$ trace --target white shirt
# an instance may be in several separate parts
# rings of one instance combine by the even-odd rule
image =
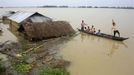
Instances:
[[[114,31],[118,30],[118,27],[116,25],[112,27],[113,32]]]
[[[84,27],[86,25],[83,21],[83,23],[81,23],[81,26]]]

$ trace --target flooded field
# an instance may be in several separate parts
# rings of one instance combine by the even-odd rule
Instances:
[[[134,14],[134,10],[122,9],[95,9],[77,8],[2,8],[1,7],[0,12],[7,11],[37,11],[56,20],[64,20],[68,21],[77,32],[78,34],[77,36],[73,38],[69,41],[61,45],[60,49],[60,53],[62,57],[66,60],[68,60],[72,63],[71,64],[68,68],[68,72],[69,71],[71,75],[134,75],[134,45],[134,30],[133,32],[134,26],[134,20],[133,22]],[[114,19],[118,26],[121,34],[121,36],[129,37],[131,39],[125,40],[127,41],[121,42],[115,41],[103,38],[85,34],[77,31],[77,28],[81,28],[80,27],[81,20],[85,20],[86,23],[91,26],[92,25],[94,25],[96,29],[101,29],[102,32],[111,34],[111,26],[112,19]]]

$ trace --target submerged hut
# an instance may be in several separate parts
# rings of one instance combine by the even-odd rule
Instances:
[[[22,28],[22,24],[24,24],[28,22],[34,23],[37,22],[43,22],[52,21],[52,19],[46,16],[44,16],[44,15],[37,12],[26,12],[22,11],[24,12],[19,11],[17,12],[11,16],[9,17],[8,18],[9,22],[10,20],[9,26],[10,24],[10,29],[13,31],[18,31],[16,30],[20,29],[21,26]]]
[[[10,20],[9,22],[8,17],[9,17],[15,13],[14,11],[4,11],[6,12],[1,12],[0,15],[0,22],[4,23],[5,24],[9,24]]]
[[[23,25],[25,34],[28,38],[30,40],[40,40],[45,39],[58,37],[63,36],[69,35],[74,33],[75,31],[74,30],[68,22],[64,21],[46,21],[48,22],[44,22],[40,23],[42,22],[38,23],[40,22],[32,23],[28,23]]]
[[[68,35],[74,33],[74,31],[70,24],[68,22],[62,21],[54,21],[50,18],[43,15],[37,12],[17,12],[8,18],[10,21],[10,29],[13,31],[18,31],[24,34],[26,37],[27,38],[30,40],[39,40],[51,38],[63,36]]]

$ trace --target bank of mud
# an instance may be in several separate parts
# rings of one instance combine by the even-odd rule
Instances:
[[[6,68],[5,73],[4,71],[3,75],[39,75],[41,70],[45,68],[51,67],[52,68],[61,68],[65,69],[70,63],[70,62],[63,59],[62,60],[62,56],[61,56],[58,51],[61,46],[72,38],[74,37],[66,36],[62,36],[64,37],[55,38],[47,40],[44,40],[38,43],[37,42],[33,42],[32,47],[33,45],[33,47],[27,50],[22,50],[22,48],[21,44],[17,42],[7,41],[5,43],[1,43],[0,46],[0,51],[1,53],[6,55],[8,60],[2,61],[3,64]],[[18,73],[16,70],[16,65],[22,64],[20,63],[29,64],[30,66],[30,67],[27,72],[23,73]]]
[[[17,37],[17,42],[15,39],[15,41],[9,38],[9,41],[8,39],[2,42],[0,42],[0,53],[3,55],[5,55],[1,58],[0,63],[4,68],[5,69],[0,72],[0,75],[40,75],[41,71],[45,68],[49,68],[56,69],[54,68],[64,69],[66,72],[66,67],[69,66],[70,62],[63,59],[62,60],[62,56],[59,54],[59,50],[62,45],[67,42],[75,36],[77,36],[73,34],[75,33],[75,32],[67,22],[61,22],[63,21],[59,22],[56,24],[60,26],[56,28],[60,30],[57,33],[57,34],[51,31],[49,31],[50,29],[50,27],[47,31],[47,33],[48,34],[53,34],[59,35],[55,37],[51,36],[50,35],[49,39],[38,39],[39,37],[36,37],[36,41],[34,40],[29,40],[29,37],[24,34],[26,32],[20,33],[15,31],[11,31],[4,26],[4,24],[0,24],[3,26],[3,33],[5,33],[5,35],[8,35],[7,31],[11,33],[16,39]],[[33,31],[32,34],[39,31],[35,30],[37,31]],[[41,36],[40,34],[40,37],[44,37],[45,36]],[[43,25],[41,24],[42,27],[44,24],[43,22]],[[55,28],[57,27],[53,27],[53,29]],[[42,31],[43,33],[42,29],[40,32]],[[50,33],[48,33],[48,32],[52,32]],[[4,35],[1,36],[4,37]],[[63,27],[66,26],[65,28]],[[5,38],[7,38],[6,36]]]

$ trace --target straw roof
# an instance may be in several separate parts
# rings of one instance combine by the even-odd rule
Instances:
[[[38,40],[52,38],[63,36],[69,35],[73,33],[75,33],[75,32],[69,23],[64,21],[47,21],[49,22],[37,23],[28,23],[23,25],[25,32],[28,38],[32,39],[33,40]]]

